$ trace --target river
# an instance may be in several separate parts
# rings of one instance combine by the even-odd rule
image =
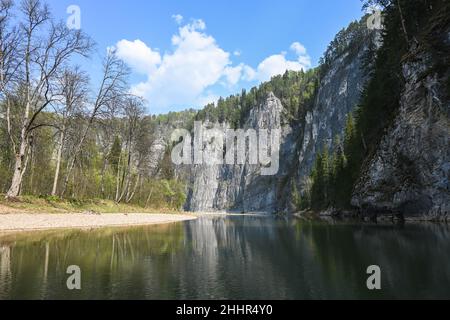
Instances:
[[[310,222],[297,219],[260,216],[207,216],[194,221],[145,227],[121,228],[110,228],[88,231],[72,230],[9,234],[0,235],[0,299],[299,299],[450,299],[450,229],[448,225],[421,224],[393,225],[382,225],[341,222]],[[367,268],[375,264],[381,268],[381,290],[368,290],[366,283],[368,277]],[[66,283],[68,277],[67,268],[72,265],[79,266],[81,273],[81,290],[68,290]]]

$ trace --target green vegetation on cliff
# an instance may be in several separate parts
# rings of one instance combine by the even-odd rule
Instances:
[[[203,110],[199,111],[195,118],[198,122],[207,120],[211,122],[228,123],[234,128],[243,127],[252,108],[261,104],[266,98],[271,91],[280,99],[285,109],[284,121],[288,123],[297,121],[312,104],[318,84],[318,69],[312,69],[307,71],[286,71],[284,75],[275,76],[271,80],[251,89],[250,91],[243,90],[241,94],[235,95],[225,98],[220,98],[216,104],[209,104]]]
[[[366,68],[371,77],[363,93],[359,106],[354,115],[349,115],[344,137],[336,140],[332,150],[324,150],[317,158],[312,175],[312,185],[306,198],[311,200],[302,202],[303,208],[309,207],[318,211],[330,207],[345,209],[350,208],[353,189],[361,173],[364,162],[370,159],[376,150],[381,139],[395,117],[399,108],[401,95],[404,87],[403,64],[408,59],[414,59],[414,55],[422,51],[431,53],[434,66],[425,73],[435,72],[444,74],[450,64],[450,58],[442,37],[450,27],[450,2],[443,0],[371,0],[366,2],[367,7],[375,5],[383,7],[384,27],[382,34],[382,44],[379,50],[370,50],[366,58],[368,62]]]

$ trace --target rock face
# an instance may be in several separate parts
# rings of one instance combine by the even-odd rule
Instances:
[[[276,204],[276,185],[281,176],[280,169],[277,174],[269,176],[261,175],[262,166],[258,164],[250,164],[248,154],[245,164],[230,164],[216,165],[202,164],[194,167],[191,174],[191,189],[188,196],[187,209],[193,211],[220,211],[271,212],[275,210]],[[290,153],[285,148],[292,145],[292,141],[286,142],[291,131],[290,127],[281,125],[281,116],[283,109],[280,100],[271,93],[263,104],[252,109],[243,130],[253,129],[257,134],[262,129],[267,131],[268,137],[272,137],[276,129],[281,132],[281,144],[280,156]],[[215,144],[206,142],[202,150],[213,151]],[[231,128],[226,123],[217,128],[225,134],[226,130]]]
[[[300,190],[306,190],[314,162],[318,153],[331,146],[335,137],[342,135],[348,114],[352,112],[358,104],[367,76],[363,70],[363,65],[370,41],[356,46],[350,42],[348,48],[335,56],[321,79],[314,103],[304,114],[302,118],[290,124],[286,124],[283,117],[285,110],[280,100],[271,92],[264,101],[252,109],[246,120],[243,130],[255,130],[266,129],[271,133],[278,130],[280,134],[278,171],[272,175],[261,175],[265,167],[260,164],[250,164],[248,158],[243,164],[199,164],[178,169],[189,182],[186,209],[192,211],[263,212],[269,213],[290,211],[293,183]],[[449,70],[437,71],[431,67],[433,58],[426,51],[412,51],[413,58],[404,63],[403,71],[406,82],[397,117],[385,134],[371,159],[366,162],[353,194],[352,204],[366,214],[379,213],[397,213],[407,217],[425,216],[429,219],[450,219],[450,152],[449,135],[450,131]],[[202,150],[211,152],[221,158],[225,153],[214,141],[204,136]],[[162,139],[155,142],[155,156],[159,160],[168,144]],[[216,124],[208,122],[207,126],[224,133],[231,128],[228,123]],[[371,34],[369,38],[375,46],[379,45],[379,34]],[[450,48],[450,31],[444,41]]]
[[[313,109],[307,113],[304,122],[303,138],[300,145],[298,164],[298,171],[297,175],[300,182],[300,189],[304,189],[318,153],[323,151],[325,146],[330,148],[334,139],[337,135],[341,135],[347,119],[348,114],[354,110],[358,102],[367,79],[362,66],[362,60],[366,51],[365,46],[355,55],[350,57],[348,51],[336,59],[322,81],[318,92],[315,105]]]
[[[362,212],[385,212],[390,211],[402,214],[406,217],[424,216],[428,219],[446,219],[450,213],[450,146],[449,142],[450,124],[450,104],[445,86],[449,71],[444,79],[439,79],[437,74],[433,73],[423,78],[423,74],[430,66],[430,56],[422,53],[412,61],[405,63],[403,71],[406,82],[405,90],[402,96],[399,113],[392,126],[383,139],[372,161],[366,165],[366,169],[356,187],[352,201],[353,205],[363,209]]]
[[[149,128],[151,131],[152,140],[149,147],[149,152],[145,160],[146,165],[145,167],[148,172],[149,176],[156,178],[161,178],[161,164],[164,159],[165,153],[171,144],[170,139],[174,130],[179,129],[184,129],[187,123],[192,119],[195,114],[192,110],[188,110],[183,112],[179,112],[177,118],[164,121],[153,121],[153,125]],[[176,178],[186,180],[190,173],[190,168],[187,166],[174,166],[174,173]]]
[[[150,147],[150,152],[148,156],[148,169],[151,176],[158,176],[158,169],[161,161],[163,160],[164,154],[168,146],[167,137],[170,131],[175,129],[166,125],[158,125],[155,129],[153,134],[154,138]]]
[[[279,129],[281,133],[280,146],[280,161],[278,173],[272,176],[264,176],[260,174],[261,166],[248,164],[242,165],[197,165],[191,172],[190,190],[186,206],[187,210],[198,211],[264,212],[268,213],[288,211],[291,194],[292,183],[298,183],[300,190],[304,188],[310,175],[317,153],[322,151],[323,147],[331,145],[335,136],[342,134],[348,113],[354,110],[360,97],[362,89],[366,81],[366,77],[362,70],[363,56],[367,48],[363,46],[355,51],[348,50],[336,57],[321,82],[314,105],[296,125],[284,125],[282,119],[284,109],[279,99],[272,94],[267,97],[266,101],[252,110],[246,122],[245,130],[251,128],[256,130],[263,128],[270,130]],[[227,125],[221,125],[221,130],[226,130]],[[211,145],[206,144],[205,150],[210,149]]]

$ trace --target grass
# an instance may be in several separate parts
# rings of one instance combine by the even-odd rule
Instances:
[[[131,204],[116,204],[114,201],[101,199],[61,199],[57,197],[49,196],[42,197],[30,196],[22,196],[12,200],[5,199],[5,196],[0,194],[0,213],[80,213],[90,211],[97,213],[180,213],[180,211],[166,208],[143,208],[143,207]]]

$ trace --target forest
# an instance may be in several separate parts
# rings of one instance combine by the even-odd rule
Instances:
[[[187,180],[177,176],[169,158],[170,146],[156,164],[149,160],[152,145],[161,133],[157,129],[174,126],[178,123],[189,129],[195,120],[208,120],[214,122],[227,122],[236,127],[243,126],[250,110],[264,99],[271,90],[281,99],[286,109],[285,119],[290,122],[300,119],[313,98],[318,84],[317,69],[297,72],[290,71],[246,92],[225,98],[198,111],[171,112],[164,115],[147,115],[145,108],[145,101],[129,93],[129,69],[112,51],[108,51],[103,58],[102,77],[98,83],[93,83],[86,72],[72,62],[77,57],[88,59],[96,52],[95,41],[79,30],[70,30],[61,22],[55,22],[45,2],[38,0],[26,0],[18,3],[8,0],[1,0],[0,62],[2,71],[0,105],[1,122],[0,137],[0,189],[9,200],[22,196],[36,196],[49,200],[68,199],[74,201],[81,199],[105,199],[120,203],[130,203],[145,207],[181,209],[185,201]]]
[[[164,118],[146,115],[145,101],[129,93],[129,70],[111,49],[103,55],[102,76],[98,82],[93,82],[85,71],[73,62],[79,59],[90,59],[97,52],[94,40],[80,30],[70,29],[62,22],[55,21],[46,3],[40,0],[25,0],[21,1],[1,0],[0,5],[0,123],[0,191],[11,200],[23,195],[33,195],[53,200],[62,199],[108,199],[120,203],[132,203],[147,207],[179,209],[185,201],[183,185],[175,179],[170,168],[156,175],[151,173],[147,159],[154,137],[153,132],[158,124],[177,115],[171,113]]]
[[[349,115],[343,135],[336,137],[333,145],[330,149],[326,148],[317,156],[313,172],[311,176],[311,187],[305,194],[296,196],[298,209],[310,208],[316,210],[323,210],[328,208],[345,209],[351,209],[351,199],[354,187],[364,168],[364,164],[371,159],[387,129],[391,124],[395,117],[399,108],[401,95],[404,89],[403,64],[407,59],[414,59],[414,55],[423,50],[431,52],[432,66],[423,74],[436,72],[443,76],[450,65],[450,55],[439,37],[450,24],[450,2],[439,0],[400,0],[396,1],[382,0],[370,0],[365,2],[365,7],[377,6],[383,10],[384,27],[382,31],[382,46],[376,51],[372,46],[365,57],[366,62],[364,67],[370,78],[365,88],[360,102],[354,114]],[[447,88],[450,88],[450,79],[447,79]]]
[[[162,158],[152,159],[152,147],[163,131],[180,124],[187,129],[192,129],[194,121],[228,122],[234,128],[243,128],[251,109],[261,104],[270,91],[281,100],[284,107],[283,122],[293,125],[300,123],[313,104],[321,80],[333,61],[352,42],[353,51],[364,44],[364,19],[354,22],[339,32],[326,51],[318,67],[305,71],[287,71],[258,86],[208,105],[199,111],[193,109],[161,115],[149,115],[146,111],[146,101],[130,94],[129,69],[116,55],[112,49],[103,54],[101,78],[94,82],[85,71],[74,62],[100,54],[93,39],[82,31],[70,29],[62,22],[56,22],[44,0],[0,0],[0,191],[6,199],[13,200],[21,196],[34,196],[52,200],[106,199],[119,203],[129,203],[144,207],[181,209],[186,200],[187,184],[186,178],[178,175],[170,160],[170,145],[165,145],[166,150]],[[384,133],[396,115],[403,87],[402,64],[413,48],[426,47],[435,55],[435,70],[449,64],[449,58],[433,35],[440,33],[435,27],[448,25],[450,17],[449,1],[439,0],[364,0],[364,8],[381,7],[383,11],[384,25],[381,48],[369,47],[365,67],[370,78],[356,112],[348,117],[345,132],[336,138],[331,148],[323,150],[317,157],[311,180],[310,189],[300,194],[294,185],[292,197],[297,209],[349,208],[353,189],[365,162],[371,157]]]

